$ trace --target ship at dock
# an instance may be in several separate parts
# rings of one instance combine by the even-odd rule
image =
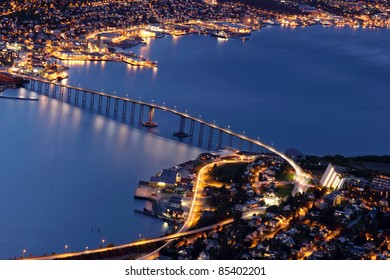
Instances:
[[[215,37],[225,39],[227,39],[231,37],[231,36],[228,32],[221,30],[222,31],[218,31],[212,32],[209,34],[213,37]]]
[[[121,54],[122,61],[134,66],[139,66],[152,68],[156,68],[157,67],[157,63],[155,60],[154,62],[148,59],[135,55],[137,54],[130,53],[126,53],[128,54]]]

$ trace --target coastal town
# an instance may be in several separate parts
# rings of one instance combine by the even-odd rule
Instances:
[[[1,28],[0,47],[0,65],[2,70],[18,74],[37,76],[50,80],[59,80],[67,78],[68,67],[63,65],[61,61],[114,61],[127,63],[136,67],[158,67],[158,62],[151,58],[145,58],[131,51],[131,48],[139,44],[147,44],[150,39],[167,35],[178,36],[189,34],[206,34],[223,39],[237,38],[244,41],[249,39],[251,32],[273,24],[292,28],[316,25],[358,28],[390,28],[389,14],[390,8],[386,1],[365,2],[321,1],[313,3],[309,1],[286,1],[276,2],[270,1],[272,5],[261,7],[240,2],[194,1],[175,1],[169,0],[147,1],[73,1],[69,0],[59,1],[26,1],[16,0],[3,2],[0,6],[0,24]]]
[[[111,243],[98,249],[43,257],[55,259],[79,258],[192,260],[239,259],[306,260],[353,259],[390,260],[390,160],[388,156],[373,156],[346,158],[342,156],[322,157],[304,155],[295,149],[287,149],[281,157],[272,147],[266,152],[252,152],[253,141],[243,133],[239,138],[241,142],[249,139],[249,150],[238,150],[231,147],[221,147],[223,131],[232,136],[232,131],[202,120],[180,112],[174,107],[171,111],[180,116],[179,131],[172,134],[179,138],[193,137],[195,119],[199,123],[202,141],[204,125],[210,128],[209,147],[211,143],[213,129],[219,130],[218,150],[202,153],[195,159],[156,171],[150,178],[140,178],[133,197],[144,201],[143,207],[133,211],[137,214],[159,219],[167,226],[164,235],[153,240],[142,239],[116,247]],[[14,0],[0,3],[0,91],[24,85],[27,77],[37,79],[38,87],[47,82],[47,97],[50,81],[67,80],[70,63],[64,62],[107,61],[154,69],[161,66],[153,57],[144,57],[134,51],[135,46],[149,44],[151,40],[169,36],[178,37],[192,34],[209,36],[221,40],[239,40],[244,43],[251,38],[251,33],[273,25],[283,28],[303,28],[311,26],[379,29],[390,28],[390,4],[386,1],[265,1],[261,4],[250,1],[178,1],[174,0],[100,1],[48,0],[30,1]],[[139,124],[149,127],[157,126],[153,120],[155,105],[137,100],[140,106]],[[109,116],[111,95],[90,92],[89,105],[92,110],[94,97],[98,96],[98,111],[100,112],[104,95],[106,117]],[[132,101],[130,116],[134,122],[135,100],[122,99],[123,108]],[[186,118],[193,125],[188,135],[183,129]],[[142,122],[144,106],[149,109],[149,122]],[[113,112],[117,117],[120,100],[114,99]],[[82,87],[74,88],[76,105]],[[88,101],[83,89],[83,106]],[[40,100],[37,98],[17,97],[24,100]],[[72,89],[68,87],[68,102],[71,98]],[[0,94],[0,98],[17,98]],[[159,109],[168,110],[164,103]],[[119,110],[124,119],[126,111]],[[54,85],[52,96],[56,94]]]
[[[304,193],[294,193],[293,172],[280,157],[272,154],[257,154],[227,149],[213,153],[203,153],[196,159],[162,171],[148,181],[140,181],[134,197],[148,200],[142,214],[158,217],[169,223],[168,235],[177,232],[183,225],[189,214],[189,202],[194,195],[198,196],[195,216],[189,229],[203,228],[210,225],[215,225],[213,229],[188,238],[181,238],[160,250],[158,259],[315,259],[390,259],[390,210],[389,205],[390,177],[382,172],[365,170],[365,176],[360,169],[337,166],[325,160],[312,164],[312,158],[307,159],[299,152],[291,148],[286,153],[300,162],[309,174],[307,181],[308,187]],[[197,174],[203,177],[201,187],[197,194],[193,189]],[[207,164],[212,166],[205,175],[200,175],[199,169]],[[221,222],[231,219],[231,223],[221,226]]]

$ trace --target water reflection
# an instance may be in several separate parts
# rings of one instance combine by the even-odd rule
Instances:
[[[102,238],[117,245],[137,239],[140,232],[143,237],[159,236],[165,228],[160,220],[134,214],[134,208],[143,209],[143,202],[133,200],[133,194],[139,180],[146,180],[161,169],[172,166],[197,156],[199,150],[176,144],[158,137],[151,136],[137,130],[82,109],[46,97],[47,101],[31,102],[20,102],[12,100],[1,100],[0,109],[3,122],[0,134],[3,143],[0,147],[2,158],[0,165],[0,174],[2,181],[0,192],[0,228],[0,258],[19,257],[23,249],[34,255],[55,252],[63,252],[65,244],[73,251],[82,250],[87,246],[91,249],[100,247]],[[176,146],[185,152],[174,153]],[[14,93],[23,94],[23,89]],[[95,232],[96,227],[101,232]]]

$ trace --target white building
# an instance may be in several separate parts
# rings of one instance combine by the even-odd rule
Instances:
[[[345,170],[344,168],[335,166],[329,163],[327,168],[320,181],[321,184],[326,187],[334,189],[341,189],[346,179],[344,176]]]

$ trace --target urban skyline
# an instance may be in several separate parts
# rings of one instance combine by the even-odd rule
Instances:
[[[294,28],[317,26],[337,28],[346,27],[351,28],[386,29],[390,28],[389,7],[386,1],[367,2],[335,1],[282,1],[267,8],[250,6],[239,2],[227,3],[188,1],[47,1],[14,1],[3,3],[0,12],[1,36],[0,75],[2,98],[19,102],[44,100],[51,98],[114,121],[137,126],[152,130],[160,127],[159,117],[170,114],[176,119],[170,128],[174,141],[193,141],[204,150],[198,157],[174,166],[161,166],[161,171],[147,181],[143,177],[134,191],[134,197],[146,200],[144,208],[138,212],[164,221],[168,225],[164,236],[137,240],[127,244],[115,245],[105,237],[101,238],[100,248],[88,246],[82,251],[74,252],[67,243],[63,245],[64,251],[42,256],[34,255],[25,248],[17,258],[50,259],[313,259],[388,259],[390,247],[390,191],[389,156],[344,157],[339,155],[322,157],[306,155],[295,149],[281,150],[245,133],[192,114],[187,110],[151,101],[120,96],[113,92],[92,89],[87,85],[68,84],[70,62],[126,63],[132,67],[163,71],[165,65],[154,59],[131,51],[136,46],[148,45],[150,41],[169,36],[176,38],[187,35],[208,35],[222,41],[235,40],[251,43],[250,35],[268,26]],[[7,89],[21,86],[36,93],[33,97],[7,95]]]

